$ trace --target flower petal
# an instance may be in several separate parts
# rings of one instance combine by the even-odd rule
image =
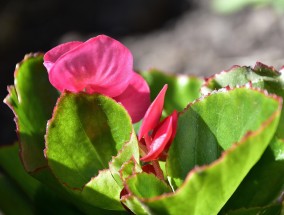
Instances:
[[[172,125],[173,119],[173,118],[174,117],[170,116],[166,118],[165,118],[155,135],[149,149],[149,151],[146,156],[142,157],[140,160],[146,162],[158,159],[159,157],[163,152],[167,144],[171,138],[173,131]]]
[[[167,89],[167,85],[165,85],[160,92],[156,98],[152,103],[148,109],[144,117],[143,122],[141,126],[138,139],[141,140],[142,137],[157,126],[160,120],[164,104],[164,102],[165,94]]]
[[[83,43],[78,41],[74,41],[72,42],[68,42],[57,46],[50,50],[46,53],[45,52],[44,59],[44,63],[43,63],[47,70],[49,72],[51,68],[57,60],[60,57],[64,54],[82,44]]]
[[[171,144],[175,137],[177,130],[178,117],[178,113],[175,109],[172,114],[169,116],[167,116],[172,118],[172,133],[171,137],[168,142],[167,145],[166,145],[164,150],[167,151],[168,151],[168,148],[169,150]]]
[[[87,41],[81,45],[71,50],[59,58],[50,70],[49,75],[50,82],[60,91],[67,90],[74,92],[86,91],[88,93],[100,93],[112,97],[120,95],[128,86],[131,74],[132,73],[133,59],[131,52],[123,45],[117,41],[104,35],[100,35]]]
[[[115,100],[121,103],[125,107],[132,119],[132,122],[135,123],[141,120],[145,114],[150,104],[150,90],[148,85],[146,81],[138,74],[132,71],[132,75],[129,86],[126,89],[122,94],[116,97],[114,97]]]

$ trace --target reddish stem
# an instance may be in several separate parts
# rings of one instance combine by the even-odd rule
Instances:
[[[156,175],[159,179],[164,180],[164,175],[159,163],[158,160],[154,160],[153,162],[152,160],[152,164],[154,168]]]

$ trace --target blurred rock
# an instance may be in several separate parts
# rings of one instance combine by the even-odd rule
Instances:
[[[284,14],[280,14],[271,8],[247,9],[237,13],[224,16],[213,13],[208,7],[200,7],[195,10],[185,14],[177,20],[163,28],[147,34],[126,37],[122,40],[133,52],[135,61],[135,65],[138,70],[146,70],[153,67],[169,72],[180,73],[185,73],[206,76],[216,73],[229,68],[234,65],[254,65],[256,61],[260,61],[266,64],[280,68],[284,63],[284,43],[282,42],[284,37]],[[209,1],[202,0],[203,4]]]

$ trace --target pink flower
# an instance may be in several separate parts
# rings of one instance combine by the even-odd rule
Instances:
[[[61,92],[65,90],[73,92],[85,92],[90,94],[97,93],[106,95],[121,103],[128,111],[134,123],[142,119],[146,111],[150,104],[149,87],[143,78],[133,71],[133,58],[131,53],[124,45],[113,39],[104,35],[101,35],[96,37],[92,38],[85,42],[71,42],[65,43],[54,48],[47,52],[44,56],[44,64],[48,72],[50,82],[55,88]]]
[[[161,117],[164,103],[164,99],[167,88],[167,85],[165,85],[156,98],[150,106],[145,115],[138,137],[139,141],[143,140],[146,146],[147,152],[145,156],[140,159],[145,162],[156,160],[160,158],[160,159],[164,159],[167,152],[176,134],[178,114],[175,110],[171,115],[167,117],[162,121],[160,122]]]

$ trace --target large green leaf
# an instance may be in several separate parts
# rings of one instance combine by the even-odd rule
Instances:
[[[234,211],[230,211],[224,214],[225,215],[284,215],[281,212],[282,209],[281,204],[274,204],[276,205],[271,205],[263,207],[247,208],[242,208]]]
[[[0,167],[5,173],[7,175],[16,183],[17,183],[21,190],[31,199],[34,197],[40,184],[37,180],[32,177],[27,173],[24,170],[18,155],[19,148],[17,144],[13,144],[15,145],[9,145],[0,147]]]
[[[282,194],[283,189],[284,161],[283,153],[284,151],[284,141],[279,139],[274,138],[271,142],[269,146],[257,164],[253,167],[249,173],[242,182],[236,191],[226,204],[222,210],[224,211],[235,210],[239,208],[246,207],[262,207],[278,200]]]
[[[278,124],[281,106],[281,99],[267,95],[261,92],[244,88],[239,88],[229,91],[221,91],[211,95],[189,106],[179,117],[178,128],[177,135],[170,150],[167,166],[168,173],[173,178],[176,183],[183,181],[183,184],[177,189],[175,193],[163,195],[148,199],[131,196],[125,200],[126,205],[137,205],[131,208],[145,207],[150,211],[149,214],[194,214],[198,215],[217,214],[237,188],[243,179],[252,167],[259,159],[273,136]],[[219,157],[221,149],[227,150]],[[217,158],[219,158],[209,165],[204,165]],[[206,158],[212,154],[214,155],[209,158]],[[195,164],[199,166],[191,165]]]
[[[151,94],[151,100],[154,100],[164,85],[168,83],[168,88],[167,93],[165,99],[164,110],[166,115],[171,114],[173,110],[181,111],[185,108],[187,104],[191,102],[200,97],[200,90],[203,80],[197,77],[192,76],[180,75],[172,75],[161,72],[157,70],[150,70],[152,71],[144,72],[141,74],[145,79],[150,86]]]
[[[57,104],[53,117],[48,124],[48,129],[46,139],[46,154],[49,165],[53,172],[60,181],[70,187],[81,189],[90,179],[98,174],[99,170],[108,169],[109,163],[113,156],[117,154],[124,144],[130,140],[132,132],[131,120],[125,109],[120,105],[110,98],[102,95],[96,94],[90,95],[82,93],[76,94],[66,92],[62,94]]]
[[[58,95],[57,91],[53,88],[49,82],[47,72],[43,65],[43,56],[39,53],[34,55],[27,55],[23,61],[19,64],[17,66],[15,73],[15,86],[9,87],[9,94],[6,98],[5,101],[10,107],[13,110],[16,117],[17,131],[19,135],[19,140],[21,152],[20,153],[25,169],[29,172],[31,172],[46,165],[46,161],[43,154],[44,146],[44,137],[46,130],[47,121],[51,118],[53,108],[56,102]]]
[[[284,76],[283,71],[280,73],[273,68],[274,67],[269,67],[257,61],[255,68],[248,67],[242,66],[244,67],[235,66],[228,70],[215,75],[207,79],[207,80],[202,88],[202,93],[205,95],[215,90],[221,89],[221,88],[229,86],[232,88],[239,86],[242,86],[247,84],[257,88],[264,89],[270,93],[275,94],[284,98]],[[284,138],[284,114],[282,114],[278,127],[277,132],[277,138]]]
[[[3,170],[4,175],[0,187],[2,186],[0,194],[1,203],[3,203],[5,210],[11,211],[11,215],[12,214],[25,214],[26,209],[32,210],[32,214],[36,213],[41,214],[53,214],[57,213],[68,214],[81,214],[75,206],[65,201],[69,198],[63,200],[62,195],[58,195],[61,193],[56,192],[49,187],[42,184],[27,173],[24,169],[19,158],[18,152],[19,150],[18,144],[11,145],[0,147],[0,169]],[[52,205],[52,207],[46,207],[46,205]],[[46,178],[46,181],[51,179],[53,178]],[[12,211],[16,211],[19,210],[18,213]],[[17,207],[14,207],[16,203]],[[7,214],[10,214],[8,211]]]
[[[250,207],[263,206],[271,203],[283,192],[284,184],[284,180],[282,180],[284,176],[284,144],[283,140],[284,136],[284,119],[283,106],[280,121],[275,136],[261,159],[251,171],[233,196],[228,202],[223,210],[235,209],[241,207]],[[210,92],[213,90],[219,89],[226,86],[234,87],[247,84],[266,90],[270,93],[275,94],[284,98],[284,78],[283,69],[279,72],[272,67],[269,67],[258,62],[254,68],[246,67],[241,67],[235,66],[229,70],[213,76],[207,80],[202,89],[203,93]]]
[[[230,148],[236,142],[242,139],[247,132],[258,129],[264,121],[266,121],[275,111],[279,104],[274,98],[270,98],[263,94],[257,91],[244,88],[238,88],[238,89],[215,93],[189,106],[184,112],[179,115],[178,128],[175,140],[169,152],[169,158],[167,161],[167,168],[168,174],[174,178],[182,180],[186,177],[187,173],[197,165],[199,166],[210,163],[218,158],[223,150]]]
[[[34,207],[31,203],[30,201],[24,193],[20,190],[18,188],[15,184],[13,184],[11,180],[0,173],[0,215],[2,211],[5,215],[13,215],[17,214],[28,215],[33,215],[34,213]]]

